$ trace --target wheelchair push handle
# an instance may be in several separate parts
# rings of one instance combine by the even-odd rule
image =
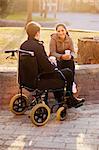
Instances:
[[[15,52],[16,54],[17,50],[6,50],[3,52],[7,53],[11,53],[11,55],[6,57],[7,60],[10,56],[11,58],[15,57]]]
[[[29,54],[32,56],[34,56],[34,52],[32,51],[28,51],[20,49],[16,51],[24,53]]]
[[[7,53],[11,53],[11,57],[15,57],[15,53],[20,52],[28,54],[32,56],[34,56],[34,52],[30,51],[23,50],[19,49],[20,50],[6,50],[3,52]],[[6,59],[10,57],[9,55]]]

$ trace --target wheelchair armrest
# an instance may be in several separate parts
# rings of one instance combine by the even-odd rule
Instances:
[[[38,76],[38,80],[40,80],[40,78],[44,75],[50,75],[51,74],[52,75],[54,73],[59,73],[64,81],[66,82],[66,79],[63,73],[57,68],[56,67],[53,71],[49,72],[44,72],[39,74]]]
[[[37,78],[38,78],[38,81],[42,76],[47,75],[49,75],[55,73],[55,69],[54,71],[48,72],[44,72],[39,74]]]
[[[61,71],[62,70],[60,70],[57,68],[55,68],[55,72],[56,71],[60,74],[64,81],[66,81],[66,79],[64,75]]]

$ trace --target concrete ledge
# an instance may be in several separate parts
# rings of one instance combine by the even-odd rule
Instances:
[[[84,97],[86,98],[87,102],[91,103],[89,102],[99,103],[99,64],[95,65],[76,65],[76,73],[75,77],[78,84],[79,94],[79,96]],[[18,89],[17,76],[17,68],[15,67],[6,67],[0,66],[0,105],[8,105],[11,98],[13,96],[18,93]]]
[[[76,79],[78,86],[79,92],[79,96],[84,97],[86,98],[87,102],[91,103],[89,102],[99,103],[99,64],[95,64],[91,65],[91,64],[89,65],[77,65],[76,68]]]

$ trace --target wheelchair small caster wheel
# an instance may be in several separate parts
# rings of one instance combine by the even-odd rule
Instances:
[[[57,110],[56,115],[57,120],[62,121],[66,119],[66,113],[67,115],[66,110],[66,108],[62,106],[63,107],[61,107]]]
[[[40,103],[36,105],[32,108],[30,115],[30,116],[32,123],[36,125],[37,126],[42,126],[47,123],[50,117],[50,111],[49,107],[45,104],[44,103]]]
[[[22,93],[22,97],[21,94],[16,94],[15,97],[14,95],[10,101],[9,108],[10,106],[10,111],[17,115],[21,115],[25,113],[27,109],[28,99],[28,97],[23,94]]]

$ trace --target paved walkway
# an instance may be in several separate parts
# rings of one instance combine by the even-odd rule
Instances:
[[[58,20],[52,21],[43,21],[43,22],[38,20],[38,22],[42,25],[40,26],[47,27],[53,27],[51,28],[55,27],[56,24],[60,22],[65,23],[68,28],[73,29],[88,30],[90,30],[99,31],[99,13],[86,13],[70,12],[57,12],[56,19]],[[25,26],[25,22],[23,21],[10,20],[8,21],[9,20],[0,19],[0,26],[12,26],[16,27],[19,26],[23,26],[21,27]],[[53,18],[54,16],[54,14],[52,13],[48,13],[48,18]],[[33,16],[40,16],[40,13],[33,13]]]
[[[52,114],[49,121],[45,126],[41,127],[37,127],[32,124],[30,118],[28,118],[28,112],[24,115],[19,116],[15,116],[8,110],[1,110],[0,113],[0,150],[99,150],[99,104],[94,104],[92,105],[87,105],[80,107],[82,108],[74,109],[69,109],[67,118],[65,121],[57,122],[55,118],[55,114]]]
[[[45,26],[50,27],[55,27],[55,24],[61,22],[63,23],[64,22],[68,28],[73,29],[88,30],[90,30],[99,31],[99,13],[87,13],[71,12],[57,12],[56,19],[57,19],[56,22],[42,22],[41,25],[47,27]],[[53,13],[50,13],[49,12],[48,17],[53,18]],[[33,16],[39,16],[39,13],[33,13]]]

